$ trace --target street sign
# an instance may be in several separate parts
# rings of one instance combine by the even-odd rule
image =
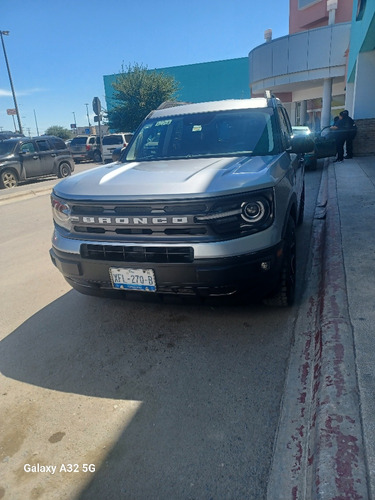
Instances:
[[[101,102],[99,98],[98,97],[94,97],[92,104],[94,113],[97,115],[100,115],[101,111]]]
[[[7,109],[7,115],[16,115],[17,113],[16,109]]]

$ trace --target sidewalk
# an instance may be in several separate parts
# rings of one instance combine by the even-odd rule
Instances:
[[[375,337],[370,325],[375,325],[374,289],[375,263],[375,157],[349,159],[340,164],[325,163],[321,186],[313,225],[311,269],[295,326],[295,343],[292,347],[279,426],[268,488],[268,500],[296,499],[313,500],[375,499]]]
[[[375,163],[375,157],[363,157],[345,161],[335,167],[339,213],[341,222],[341,231],[343,255],[345,270],[347,295],[349,307],[349,316],[353,333],[354,351],[358,382],[363,433],[370,499],[375,498],[375,318]]]

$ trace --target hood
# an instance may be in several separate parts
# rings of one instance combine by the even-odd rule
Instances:
[[[177,198],[189,195],[197,197],[201,196],[236,193],[245,189],[256,189],[273,186],[276,178],[280,178],[283,174],[279,171],[286,169],[290,161],[284,154],[276,156],[256,157],[206,158],[141,162],[113,163],[74,175],[61,181],[55,186],[54,191],[58,196],[75,199],[100,198],[111,199],[140,197],[145,198],[161,197],[166,198]]]
[[[3,155],[0,155],[0,162],[8,161],[10,160],[14,160],[15,158],[15,154],[13,153],[7,153]]]

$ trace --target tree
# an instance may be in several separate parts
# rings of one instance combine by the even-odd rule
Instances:
[[[162,103],[167,100],[175,100],[174,97],[178,89],[178,85],[173,76],[154,71],[150,71],[145,67],[135,63],[134,66],[129,65],[125,70],[123,66],[121,72],[117,77],[116,81],[112,84],[115,91],[114,98],[116,105],[107,113],[109,128],[116,131],[126,131],[133,132],[147,115],[151,111],[155,109]]]
[[[55,125],[48,128],[45,132],[46,135],[51,135],[59,137],[64,140],[67,140],[71,138],[71,132],[67,129],[63,127]]]

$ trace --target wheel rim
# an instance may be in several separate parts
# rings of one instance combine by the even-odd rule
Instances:
[[[14,174],[10,172],[5,172],[2,176],[3,186],[4,184],[5,188],[12,188],[16,186],[17,184],[17,180]]]
[[[70,175],[70,169],[68,165],[66,164],[62,164],[60,168],[61,176],[62,177],[66,177]]]

